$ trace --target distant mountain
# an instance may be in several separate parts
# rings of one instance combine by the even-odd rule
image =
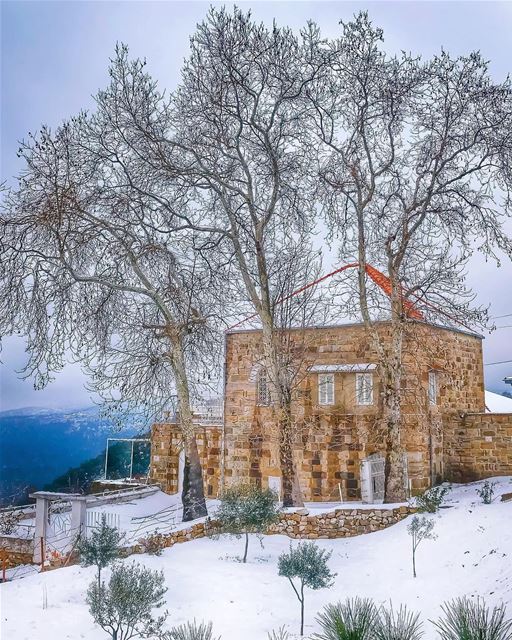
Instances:
[[[77,466],[101,453],[105,449],[107,437],[130,437],[131,431],[125,430],[121,432],[114,429],[111,422],[100,418],[98,406],[79,409],[63,409],[25,408],[0,412],[0,503],[7,503],[13,497],[21,498],[26,488],[33,490],[40,489],[70,468]]]

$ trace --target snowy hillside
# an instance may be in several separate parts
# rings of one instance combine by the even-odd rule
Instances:
[[[107,437],[115,436],[119,432],[109,420],[101,418],[98,407],[94,406],[80,409],[52,410],[41,408],[27,408],[0,412],[0,440],[3,444],[0,448],[0,500],[8,504],[12,501],[26,501],[25,488],[40,489],[70,468],[94,457],[104,451]],[[125,437],[132,434],[134,430],[124,430],[121,435]]]
[[[384,531],[342,540],[318,541],[321,546],[334,551],[330,563],[337,576],[333,588],[314,592],[308,591],[306,597],[306,635],[316,631],[315,614],[327,603],[355,596],[370,596],[378,603],[404,603],[420,613],[425,625],[425,640],[437,638],[428,620],[439,616],[442,602],[460,595],[482,596],[491,604],[505,602],[512,616],[512,502],[500,502],[499,497],[490,505],[482,505],[475,491],[481,482],[452,488],[445,508],[435,515],[437,539],[424,541],[418,550],[416,580],[411,575],[410,539],[406,530],[408,519]],[[298,630],[298,603],[288,582],[277,575],[277,557],[289,548],[290,540],[282,536],[267,536],[262,550],[256,538],[251,539],[249,562],[246,566],[236,560],[242,549],[242,542],[227,538],[219,540],[202,539],[172,547],[159,556],[142,555],[130,558],[155,569],[164,569],[168,591],[166,597],[170,626],[193,618],[213,621],[215,632],[225,640],[266,640],[268,631],[285,624],[294,635]],[[3,637],[21,640],[39,640],[68,639],[100,640],[107,637],[103,631],[94,625],[84,602],[87,585],[93,580],[94,570],[74,566],[24,578],[1,586]],[[497,494],[512,491],[512,478],[498,478]],[[43,598],[47,596],[47,608],[43,608]]]

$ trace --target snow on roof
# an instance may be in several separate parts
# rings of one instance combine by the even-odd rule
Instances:
[[[493,413],[512,413],[512,399],[490,391],[485,390],[485,399],[486,411]]]

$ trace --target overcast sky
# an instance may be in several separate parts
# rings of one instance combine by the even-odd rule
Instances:
[[[91,96],[107,84],[108,59],[112,56],[116,42],[127,43],[133,57],[146,57],[149,70],[159,81],[162,87],[174,88],[179,78],[179,68],[188,51],[189,37],[211,3],[195,2],[84,2],[6,1],[1,1],[1,176],[10,182],[22,167],[16,157],[17,141],[45,124],[55,127],[64,119],[93,104]],[[339,19],[348,20],[357,10],[368,10],[373,21],[385,30],[385,47],[392,52],[405,50],[428,57],[444,48],[454,55],[477,49],[491,62],[491,72],[497,81],[503,80],[512,67],[512,2],[237,2],[239,6],[252,9],[255,18],[270,23],[275,18],[277,23],[299,29],[310,18],[319,24],[325,36],[336,36]],[[76,364],[68,366],[46,390],[35,392],[30,381],[20,381],[14,372],[22,367],[26,357],[24,343],[16,339],[6,339],[2,358],[1,399],[3,409],[25,406],[81,406],[89,403],[90,395],[84,388],[85,380]],[[508,259],[499,268],[476,257],[472,262],[468,280],[482,304],[490,304],[493,317],[512,313],[512,265]],[[496,330],[484,340],[484,363],[512,359],[512,327]],[[505,375],[512,375],[512,364],[486,367],[486,387],[497,391],[512,390],[501,382]],[[512,325],[512,316],[496,320],[497,326]]]

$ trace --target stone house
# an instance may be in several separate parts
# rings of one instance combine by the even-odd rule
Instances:
[[[290,330],[290,351],[296,355],[292,410],[295,433],[294,457],[304,498],[308,501],[335,501],[357,499],[373,502],[382,500],[383,476],[384,426],[382,422],[382,392],[377,355],[362,323]],[[491,475],[512,473],[512,414],[485,414],[482,338],[476,334],[420,322],[411,322],[404,340],[404,373],[402,395],[404,466],[408,491],[416,493],[443,479],[463,481]],[[257,330],[240,330],[226,333],[223,410],[219,415],[200,413],[196,416],[198,445],[202,456],[207,496],[217,496],[224,485],[250,480],[280,491],[280,479],[278,437],[270,387],[262,361],[261,332]],[[152,478],[168,492],[179,491],[181,438],[178,427],[171,422],[153,426],[151,470]],[[389,338],[389,323],[380,322],[378,330],[385,345]]]

